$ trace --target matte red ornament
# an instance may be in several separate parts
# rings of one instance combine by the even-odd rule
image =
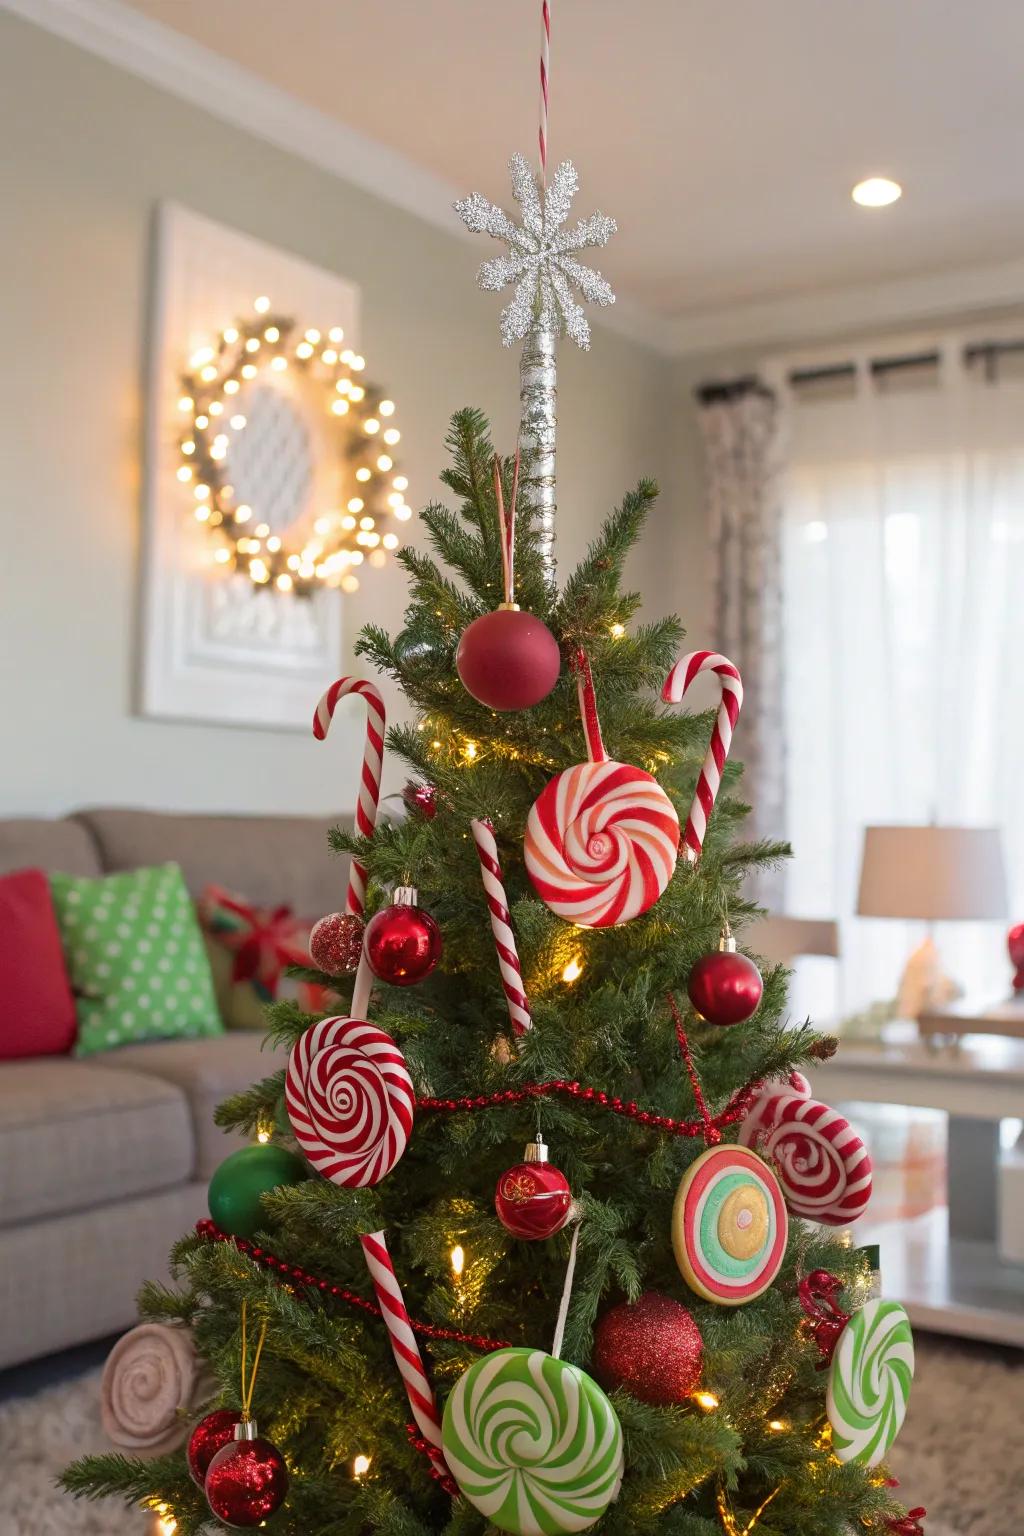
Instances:
[[[700,1383],[704,1342],[690,1311],[674,1300],[653,1290],[643,1293],[636,1303],[617,1305],[604,1314],[595,1327],[592,1366],[595,1377],[608,1391],[622,1386],[642,1402],[663,1406],[685,1401]]]
[[[221,1408],[208,1414],[198,1422],[192,1431],[187,1445],[187,1458],[190,1475],[201,1489],[204,1485],[207,1471],[215,1454],[234,1439],[234,1428],[244,1420],[241,1411]]]
[[[328,975],[339,976],[352,973],[357,967],[362,949],[365,927],[363,920],[357,913],[330,913],[321,918],[311,930],[309,942],[310,955],[314,965]]]
[[[526,1147],[525,1161],[506,1171],[499,1180],[495,1192],[495,1208],[501,1222],[512,1235],[527,1240],[545,1239],[557,1233],[568,1221],[572,1203],[571,1190],[565,1175],[548,1161],[548,1149],[540,1137]]]
[[[417,891],[411,887],[397,887],[394,894],[394,904],[376,913],[367,925],[365,937],[365,951],[370,970],[380,980],[396,986],[414,985],[429,976],[439,962],[443,948],[441,931],[434,917],[417,906]]]
[[[726,924],[722,932],[719,950],[702,956],[693,966],[687,982],[687,990],[690,1001],[696,1012],[707,1022],[720,1027],[745,1022],[755,1013],[760,1004],[763,992],[763,982],[758,969],[748,957],[737,952],[735,940]]]
[[[502,605],[499,609],[474,620],[463,633],[456,653],[456,665],[461,682],[474,699],[496,711],[514,711],[533,707],[549,695],[557,682],[561,667],[561,658],[557,641],[543,621],[513,605]]]
[[[288,1475],[284,1458],[272,1443],[258,1435],[256,1421],[242,1420],[234,1430],[235,1438],[216,1453],[209,1465],[204,1486],[207,1501],[213,1514],[224,1523],[235,1528],[245,1529],[259,1526],[280,1507],[288,1491]]]
[[[1012,984],[1014,992],[1024,992],[1024,923],[1019,923],[1011,928],[1007,936],[1007,946],[1010,960],[1015,970]]]

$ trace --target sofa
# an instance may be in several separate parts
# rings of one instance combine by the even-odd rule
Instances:
[[[128,1044],[92,1057],[50,1056],[0,1062],[0,1369],[119,1331],[134,1322],[136,1293],[145,1278],[167,1278],[169,1245],[206,1212],[206,1185],[217,1164],[241,1142],[215,1128],[212,1114],[218,1102],[282,1064],[257,1031],[232,1030],[219,1037]],[[287,905],[309,919],[342,906],[348,861],[329,852],[326,834],[330,818],[167,814],[114,808],[81,811],[63,819],[0,819],[0,874],[27,867],[92,877],[175,861],[194,897],[212,882],[239,892],[255,905]]]

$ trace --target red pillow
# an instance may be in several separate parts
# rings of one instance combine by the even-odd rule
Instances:
[[[39,869],[25,869],[0,878],[0,1060],[70,1052],[76,1036],[75,1006],[64,963],[61,942],[47,876]]]

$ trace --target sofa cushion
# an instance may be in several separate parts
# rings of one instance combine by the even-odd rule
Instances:
[[[76,1027],[75,1007],[66,971],[48,879],[41,869],[28,869],[0,877],[0,1060],[68,1053],[75,1040]]]
[[[81,876],[94,876],[103,873],[99,853],[88,826],[73,820],[49,820],[30,818],[0,819],[0,873],[28,867],[38,867],[49,873],[60,871]]]
[[[196,898],[208,884],[219,884],[243,893],[254,904],[266,906],[288,905],[296,912],[313,919],[343,906],[348,874],[348,857],[331,853],[326,836],[332,821],[350,828],[353,818],[207,815],[167,813],[119,809],[93,809],[77,813],[76,818],[94,837],[105,869],[114,872],[172,860],[180,864],[189,890]]]
[[[245,1142],[237,1137],[227,1135],[213,1123],[214,1110],[222,1100],[253,1085],[286,1065],[287,1052],[268,1046],[262,1050],[262,1037],[256,1032],[233,1031],[221,1037],[200,1040],[151,1042],[126,1046],[102,1058],[103,1071],[112,1066],[163,1080],[175,1086],[187,1099],[191,1109],[196,1152],[195,1178],[209,1178],[226,1156]]]
[[[194,1147],[188,1106],[183,1093],[170,1082],[128,1071],[114,1071],[64,1058],[54,1057],[3,1063],[0,1078],[0,1227],[88,1208],[173,1186],[189,1178],[194,1164]]]
[[[201,932],[178,866],[171,864],[81,880],[61,874],[51,876],[51,886],[77,1006],[78,1032],[76,1055],[87,1055],[139,1040],[219,1034],[223,1030]]]

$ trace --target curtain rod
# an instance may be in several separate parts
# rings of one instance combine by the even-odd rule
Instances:
[[[772,393],[756,375],[746,375],[731,381],[710,383],[698,387],[695,392],[697,399],[704,405],[735,399],[747,393]],[[995,366],[999,356],[1024,352],[1024,339],[1013,341],[996,341],[973,343],[964,346],[963,359],[968,364],[981,360],[986,364],[986,378],[995,379]],[[872,377],[881,377],[904,369],[939,365],[941,352],[932,350],[870,360],[868,367]],[[856,377],[857,365],[853,362],[838,362],[817,367],[797,368],[789,372],[786,379],[791,387],[837,379]]]

